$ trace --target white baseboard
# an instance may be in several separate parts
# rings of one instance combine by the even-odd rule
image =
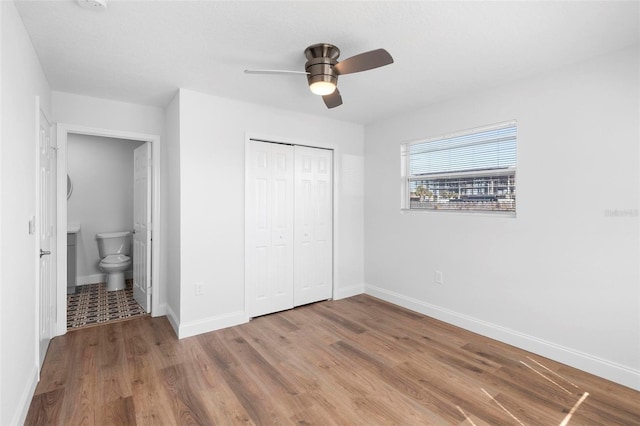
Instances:
[[[640,371],[585,353],[551,342],[469,316],[430,304],[420,300],[371,285],[365,285],[365,293],[378,298],[448,323],[479,334],[543,356],[623,385],[640,391]]]
[[[38,366],[34,364],[33,368],[29,375],[26,385],[23,390],[14,413],[13,418],[10,424],[15,425],[21,425],[25,423],[26,418],[38,381]],[[3,407],[3,409],[10,408],[8,407]]]
[[[177,337],[178,335],[179,337],[179,323],[180,323],[179,319],[175,313],[171,308],[169,305],[165,305],[166,307],[166,315]]]
[[[102,273],[103,274],[94,274],[82,276],[77,276],[77,286],[92,284],[100,283],[104,283],[107,279],[106,274]],[[125,279],[133,279],[133,271],[125,271]]]
[[[168,314],[167,308],[168,308],[167,304],[166,303],[162,303],[158,305],[157,309],[153,310],[154,311],[150,314],[154,317],[167,316]]]
[[[350,297],[361,294],[365,292],[365,284],[358,284],[360,285],[355,285],[347,287],[334,289],[333,299],[338,300]]]
[[[104,274],[90,274],[92,275],[78,276],[77,277],[77,286],[86,285],[91,284],[102,283],[106,282],[106,275]]]
[[[197,335],[220,329],[242,324],[248,322],[248,318],[243,310],[234,312],[218,316],[206,318],[188,323],[179,323],[178,328],[178,338],[180,339]]]

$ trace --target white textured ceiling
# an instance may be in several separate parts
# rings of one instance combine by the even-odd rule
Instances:
[[[164,107],[181,88],[359,123],[367,123],[476,90],[497,85],[639,43],[639,1],[518,1],[506,2],[484,1],[365,2],[183,1],[110,1],[106,11],[87,10],[78,6],[76,0],[42,1],[19,0],[16,4],[53,90]],[[242,73],[245,68],[304,70],[304,50],[308,45],[328,41],[342,50],[341,59],[380,47],[387,49],[395,59],[395,64],[374,70],[340,77],[338,84],[345,104],[328,111],[320,98],[310,93],[304,76],[280,75],[249,75]]]

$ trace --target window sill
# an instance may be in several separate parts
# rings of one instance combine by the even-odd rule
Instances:
[[[400,212],[404,214],[427,214],[442,215],[447,214],[459,216],[474,216],[489,217],[516,218],[516,212],[486,211],[460,210],[446,210],[424,209],[417,209],[401,208]]]

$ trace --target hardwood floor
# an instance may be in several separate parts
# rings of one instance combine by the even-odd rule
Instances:
[[[250,323],[178,341],[166,318],[143,318],[75,331],[53,339],[28,415],[26,425],[223,424],[375,425],[379,424],[434,425],[640,425],[640,393],[575,369],[483,337],[362,294],[348,299],[318,303],[254,319]]]

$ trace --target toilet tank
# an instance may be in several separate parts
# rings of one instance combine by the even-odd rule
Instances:
[[[121,231],[123,232],[99,233],[96,236],[100,258],[104,258],[109,255],[120,254],[129,255],[131,248],[131,233],[127,231]]]

